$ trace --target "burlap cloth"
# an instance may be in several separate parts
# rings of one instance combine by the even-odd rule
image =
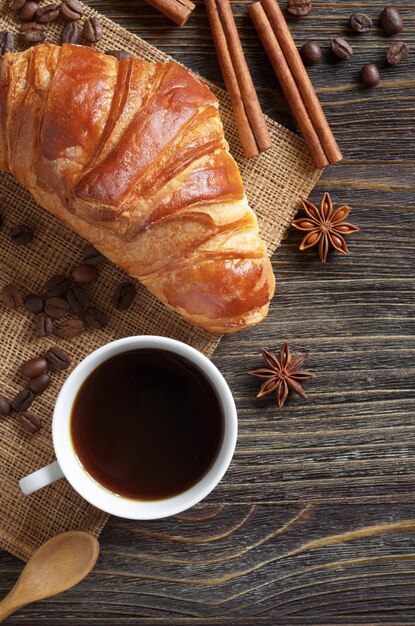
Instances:
[[[18,481],[21,477],[52,461],[54,457],[51,439],[51,419],[55,399],[68,372],[54,372],[50,388],[34,402],[33,409],[43,417],[43,429],[34,436],[24,433],[13,416],[0,420],[0,546],[23,559],[27,559],[35,548],[50,537],[69,529],[81,529],[99,535],[108,516],[88,504],[77,495],[64,479],[36,494],[25,497],[19,492]],[[89,332],[77,339],[37,338],[34,333],[34,317],[22,309],[11,313],[0,304],[0,392],[11,398],[24,384],[19,375],[21,363],[56,344],[68,350],[73,358],[72,367],[89,353],[107,342],[129,335],[150,334],[169,336],[188,343],[210,357],[221,339],[191,326],[169,311],[143,288],[139,287],[136,302],[127,313],[113,312],[109,303],[114,286],[127,277],[111,263],[106,262],[101,267],[99,281],[89,289],[92,301],[111,315],[109,326],[104,330]],[[280,242],[296,210],[300,196],[307,196],[317,181],[319,175],[302,140],[272,120],[268,120],[273,144],[271,149],[257,159],[245,160],[239,145],[237,132],[226,93],[217,87],[210,86],[220,99],[222,120],[231,149],[239,164],[249,201],[257,213],[263,235],[271,255]],[[36,204],[29,195],[7,173],[0,175],[0,212],[4,221],[0,234],[0,289],[10,281],[21,287],[22,293],[41,292],[46,279],[56,272],[68,273],[74,264],[80,260],[83,241]],[[128,50],[148,60],[168,60],[166,55],[104,17],[100,15],[105,35],[96,47],[103,50],[119,48]],[[9,228],[19,223],[26,223],[35,229],[33,244],[19,249],[10,243]],[[0,0],[0,29],[16,33],[19,25],[6,0]],[[58,22],[49,28],[49,41],[58,42],[62,23]],[[86,16],[97,14],[86,6]]]

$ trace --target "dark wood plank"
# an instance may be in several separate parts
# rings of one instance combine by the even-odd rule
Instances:
[[[315,0],[313,12],[308,18],[289,22],[299,45],[311,37],[326,47],[330,36],[343,33],[353,43],[355,54],[351,62],[339,64],[329,56],[309,71],[346,159],[342,164],[327,170],[310,198],[317,202],[327,189],[336,203],[352,204],[352,220],[362,231],[349,239],[351,257],[332,256],[324,268],[313,251],[299,253],[300,234],[291,230],[273,259],[279,287],[267,320],[251,332],[224,339],[213,359],[230,383],[238,405],[240,432],[235,459],[226,478],[206,502],[179,517],[147,524],[112,519],[102,535],[100,560],[94,573],[79,587],[55,599],[28,608],[9,620],[11,624],[201,624],[415,624],[413,592],[415,571],[414,454],[415,443],[414,408],[415,339],[414,332],[415,209],[414,172],[415,53],[399,68],[386,68],[382,61],[390,41],[375,27],[371,33],[360,37],[349,30],[346,19],[353,10],[365,10],[375,19],[385,4],[376,0],[369,3]],[[145,4],[129,0],[93,0],[90,4],[211,80],[222,82],[202,1],[187,25],[179,30]],[[318,377],[307,384],[309,402],[293,397],[281,413],[272,398],[255,401],[257,383],[245,373],[260,364],[259,347],[277,348],[287,338],[294,352],[310,351],[307,365]],[[247,15],[247,1],[233,3],[241,36],[264,109],[280,123],[295,126]],[[360,67],[371,60],[380,64],[384,80],[376,90],[362,90],[357,82]],[[0,553],[0,592],[6,594],[22,567],[11,555]],[[401,37],[415,50],[415,0],[395,1],[406,21]]]

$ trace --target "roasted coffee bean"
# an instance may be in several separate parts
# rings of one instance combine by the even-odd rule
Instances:
[[[134,300],[136,293],[136,286],[131,282],[127,281],[120,284],[115,290],[111,300],[113,307],[120,311],[125,311],[130,307]]]
[[[77,337],[83,334],[85,330],[85,326],[82,320],[78,319],[67,319],[62,322],[60,329],[62,336],[69,338]]]
[[[76,21],[80,19],[84,13],[84,9],[81,3],[76,0],[62,0],[62,3],[60,7],[60,11],[62,16],[67,19],[72,21]]]
[[[107,55],[112,56],[119,60],[121,60],[127,58],[133,57],[135,56],[131,53],[125,50],[119,50],[113,49],[115,50],[108,50],[104,53]]]
[[[27,388],[22,390],[16,395],[11,404],[13,410],[19,413],[21,413],[27,410],[33,402],[34,396],[33,392]]]
[[[9,0],[9,7],[11,10],[18,11],[23,7],[27,0]]]
[[[44,304],[44,300],[39,295],[31,293],[26,296],[24,300],[24,306],[30,313],[35,314],[40,314],[43,310]]]
[[[19,289],[13,284],[9,284],[4,286],[2,290],[2,298],[4,303],[7,308],[12,310],[17,309],[22,306],[23,302]]]
[[[66,301],[61,298],[57,297],[51,297],[46,300],[44,308],[45,313],[51,318],[60,319],[64,317],[68,314],[69,310],[69,305]]]
[[[55,275],[48,280],[44,288],[47,295],[52,296],[63,296],[66,292],[69,285],[69,281],[67,277],[59,274],[60,275]]]
[[[106,326],[108,322],[106,314],[101,310],[95,307],[91,307],[85,314],[85,321],[88,326],[95,329],[101,329]]]
[[[95,281],[98,277],[98,269],[93,265],[85,263],[76,266],[72,271],[71,277],[74,282],[81,284],[89,284]]]
[[[20,32],[21,37],[25,43],[32,44],[36,44],[45,41],[47,37],[47,33],[45,25],[33,22],[22,25]]]
[[[73,312],[79,315],[83,313],[88,309],[90,304],[90,300],[88,295],[81,286],[75,286],[69,288],[67,294],[67,300]]]
[[[51,318],[44,313],[41,313],[36,320],[36,328],[37,334],[41,337],[51,336],[53,333],[53,323]]]
[[[11,410],[11,405],[10,403],[4,396],[0,395],[0,415],[1,417],[5,417],[9,415],[12,409]]]
[[[71,359],[67,352],[62,349],[57,347],[53,347],[48,350],[45,354],[45,358],[46,358],[49,364],[58,370],[66,370],[69,366],[71,362]]]
[[[23,21],[31,21],[35,16],[39,8],[39,3],[33,0],[28,0],[23,6],[19,12],[19,18]]]
[[[368,87],[373,87],[379,84],[381,78],[379,70],[375,64],[365,64],[361,70],[360,79],[363,84]]]
[[[322,58],[322,51],[318,43],[314,41],[309,41],[303,45],[300,52],[304,63],[309,66],[313,65],[319,62]]]
[[[98,18],[93,17],[87,19],[84,24],[83,29],[83,35],[85,39],[88,43],[97,43],[102,37],[103,33],[101,24]]]
[[[353,48],[345,39],[340,37],[335,37],[331,42],[331,50],[336,57],[342,60],[350,59],[353,55]]]
[[[22,428],[29,433],[34,434],[40,430],[42,423],[40,417],[32,411],[25,411],[18,415],[17,419]]]
[[[21,370],[21,376],[28,378],[34,378],[47,371],[48,363],[44,357],[35,357],[30,359],[23,364]]]
[[[373,24],[372,20],[366,15],[362,13],[358,12],[351,15],[349,19],[349,23],[352,28],[357,32],[362,33],[369,31]]]
[[[36,20],[41,23],[49,23],[55,21],[59,16],[59,5],[55,4],[50,4],[42,7],[37,10],[36,15]]]
[[[31,391],[35,394],[40,394],[44,392],[49,386],[51,382],[51,378],[48,373],[44,372],[38,376],[33,378],[29,381],[29,387]]]
[[[301,17],[306,15],[310,13],[312,9],[312,0],[288,0],[287,5],[287,12],[292,15],[296,17]]]
[[[63,44],[65,43],[76,44],[78,40],[79,36],[79,27],[73,22],[69,22],[63,29],[61,33],[61,43]]]
[[[92,244],[86,243],[83,249],[83,262],[92,265],[96,265],[102,263],[105,259],[104,255],[102,255]]]
[[[396,42],[392,44],[387,52],[386,58],[387,62],[391,65],[399,65],[402,61],[406,60],[409,54],[409,48],[405,43],[401,42]]]
[[[12,33],[8,31],[1,31],[0,34],[0,56],[4,55],[5,53],[12,52],[14,47],[14,37]]]
[[[25,224],[20,224],[10,229],[10,236],[13,243],[17,246],[27,245],[32,242],[33,238],[33,232],[31,228]]]
[[[391,6],[386,6],[380,15],[380,26],[386,33],[391,35],[396,34],[402,31],[404,27],[403,21],[401,16],[399,12],[395,7]]]

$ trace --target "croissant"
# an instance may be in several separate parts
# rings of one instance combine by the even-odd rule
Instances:
[[[177,63],[150,63],[135,57],[120,60],[83,46],[42,44],[22,52],[3,55],[0,65],[0,169],[10,172],[33,196],[37,202],[94,245],[106,256],[148,288],[155,296],[190,322],[210,332],[229,333],[251,326],[265,318],[274,291],[275,281],[265,245],[259,236],[257,220],[246,199],[238,167],[229,152],[218,110],[218,102],[206,85]]]

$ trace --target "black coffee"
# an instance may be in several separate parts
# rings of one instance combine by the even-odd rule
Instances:
[[[221,406],[215,392],[203,373],[187,359],[163,350],[145,349],[130,351],[114,356],[96,368],[84,382],[78,393],[73,406],[71,424],[72,442],[77,455],[85,470],[100,484],[115,494],[134,499],[153,500],[175,496],[191,487],[209,470],[218,453],[223,438],[223,419]]]

